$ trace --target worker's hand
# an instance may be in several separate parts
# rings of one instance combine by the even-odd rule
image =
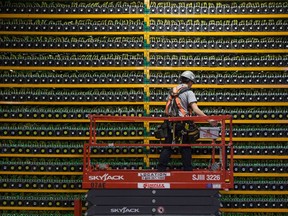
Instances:
[[[214,120],[210,119],[212,120],[208,120],[208,122],[209,122],[211,126],[216,127],[218,124],[218,122]]]

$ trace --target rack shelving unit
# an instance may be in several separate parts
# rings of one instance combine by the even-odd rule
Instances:
[[[258,55],[274,54],[287,55],[287,48],[219,49],[187,49],[155,49],[150,47],[152,37],[181,37],[185,38],[194,37],[208,38],[210,37],[219,38],[223,37],[238,38],[256,37],[260,38],[271,37],[278,37],[287,38],[288,31],[222,31],[170,32],[150,31],[151,19],[189,19],[222,20],[243,19],[258,20],[279,19],[288,21],[288,13],[242,14],[152,14],[150,8],[152,2],[164,2],[159,0],[142,0],[146,10],[141,14],[73,14],[15,13],[0,13],[0,19],[4,20],[25,19],[70,20],[104,20],[139,19],[143,21],[143,31],[42,31],[10,31],[0,30],[0,37],[90,37],[143,37],[143,48],[115,49],[86,49],[82,48],[72,49],[49,48],[45,49],[35,48],[14,48],[0,47],[0,53],[33,55],[37,53],[43,54],[48,53],[67,54],[103,53],[107,54],[120,53],[131,54],[142,53],[145,61],[144,66],[130,67],[107,66],[103,67],[27,66],[5,65],[0,64],[0,75],[6,71],[16,72],[21,71],[31,72],[36,71],[57,72],[63,71],[68,73],[78,71],[92,71],[96,73],[103,71],[107,74],[125,71],[140,71],[144,76],[144,82],[137,84],[64,84],[0,83],[0,90],[6,90],[15,88],[28,89],[69,89],[100,89],[105,88],[118,89],[141,89],[147,97],[141,102],[121,101],[104,101],[80,101],[0,101],[0,107],[9,106],[12,111],[15,106],[26,107],[43,107],[48,106],[52,107],[113,106],[125,106],[129,109],[134,106],[141,106],[144,111],[141,115],[149,115],[151,106],[163,107],[165,102],[152,101],[148,99],[152,89],[170,88],[176,84],[154,84],[149,81],[151,74],[165,71],[179,73],[185,70],[193,70],[200,74],[205,73],[215,73],[220,74],[228,72],[233,73],[275,73],[287,73],[287,66],[221,67],[196,66],[190,67],[166,67],[149,65],[151,55],[172,54],[187,54],[196,55],[200,54],[227,55],[236,54],[241,55],[260,54]],[[243,90],[247,89],[257,91],[262,89],[286,92],[288,88],[288,83],[268,84],[200,84],[194,84],[193,88],[209,90],[214,89],[230,91],[237,89]],[[202,107],[215,108],[219,107],[230,108],[257,108],[265,110],[267,108],[287,108],[287,101],[277,102],[207,102],[199,101],[198,105]],[[84,136],[0,136],[1,144],[6,145],[21,141],[25,142],[32,141],[38,142],[45,141],[72,141],[85,142],[88,138]],[[88,125],[88,120],[83,118],[79,119],[46,119],[6,118],[0,117],[1,124],[16,124],[20,123],[31,124],[41,123],[46,124],[78,124],[83,123]],[[16,154],[0,153],[0,158],[7,160],[41,159],[58,158],[70,159],[81,158],[81,154]],[[287,144],[287,137],[235,137],[234,142],[257,146],[260,143],[268,143],[267,145]],[[7,177],[27,176],[40,178],[44,175],[53,176],[81,176],[83,172],[40,172],[6,171],[1,170],[0,174]],[[261,125],[280,126],[287,127],[288,119],[237,119],[232,123],[242,126],[261,127]],[[84,194],[87,190],[71,189],[67,190],[49,189],[4,189],[0,187],[0,193],[34,193],[36,197],[38,193],[69,193]],[[221,210],[226,215],[239,212],[253,215],[253,213],[288,213],[287,207],[285,208],[225,208]],[[221,191],[224,197],[228,195],[238,195],[244,198],[250,195],[264,196],[268,194],[276,196],[280,195],[287,198],[287,191],[259,190],[255,191],[243,190],[233,190],[229,191]],[[73,207],[46,207],[0,206],[0,215],[4,211],[66,211],[73,212]],[[254,179],[263,178],[288,178],[287,173],[250,173],[235,173],[235,179],[240,178]],[[278,160],[287,162],[287,155],[235,155],[235,160]],[[146,144],[157,141],[153,137],[147,135],[139,136],[100,137],[101,140],[136,141],[141,141]],[[159,154],[151,155],[143,153],[141,154],[118,154],[119,158],[139,158],[149,165],[150,159],[157,159]],[[92,156],[96,158],[105,159],[116,155],[103,154]],[[193,155],[193,159],[208,159],[207,155]],[[147,122],[142,125],[149,132],[151,128]],[[279,2],[272,0],[268,2]]]

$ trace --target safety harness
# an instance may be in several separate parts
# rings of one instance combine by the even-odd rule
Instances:
[[[184,85],[177,86],[171,89],[169,93],[169,97],[165,108],[165,114],[172,117],[176,117],[179,116],[179,110],[183,117],[184,116],[190,116],[192,112],[191,108],[187,107],[188,111],[188,114],[182,106],[181,103],[179,96],[180,95],[190,90],[191,90],[188,86],[183,84]],[[176,142],[176,138],[179,138],[180,144],[182,144],[183,138],[184,134],[185,135],[188,128],[186,127],[189,127],[189,124],[185,123],[183,127],[180,131],[181,131],[181,135],[180,137],[176,137],[176,130],[177,122],[173,122],[171,130],[173,137],[172,144],[175,144]]]

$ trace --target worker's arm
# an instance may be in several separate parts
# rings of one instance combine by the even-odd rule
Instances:
[[[195,103],[190,103],[190,105],[195,114],[199,116],[206,116],[206,114],[201,110],[200,109],[197,104],[198,103],[193,102]]]
[[[197,103],[190,103],[190,105],[195,114],[199,116],[208,116],[198,107]],[[214,120],[211,119],[207,121],[213,126],[217,126],[218,122]]]

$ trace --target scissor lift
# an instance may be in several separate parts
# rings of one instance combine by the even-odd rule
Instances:
[[[83,178],[82,187],[89,190],[87,196],[88,208],[86,215],[141,215],[216,215],[220,207],[220,203],[218,197],[218,191],[222,189],[227,190],[233,187],[234,183],[233,176],[233,156],[232,133],[232,117],[228,115],[205,117],[142,117],[104,116],[90,115],[90,138],[89,143],[84,144],[84,157]],[[196,169],[192,171],[170,170],[163,172],[158,172],[152,169],[127,169],[123,170],[119,169],[101,169],[91,161],[91,148],[105,146],[113,147],[126,146],[156,147],[163,146],[171,146],[175,147],[188,146],[204,146],[212,149],[211,160],[211,165],[204,169]],[[200,131],[205,138],[194,144],[170,144],[164,143],[158,144],[118,144],[109,142],[105,143],[97,143],[97,126],[99,122],[141,122],[158,123],[167,120],[172,122],[181,121],[193,121],[196,123],[206,123],[210,119],[221,122],[220,127],[221,131],[219,136],[214,134],[213,133],[213,127],[200,127]],[[217,155],[215,149],[219,149]],[[210,138],[209,133],[214,135]]]

